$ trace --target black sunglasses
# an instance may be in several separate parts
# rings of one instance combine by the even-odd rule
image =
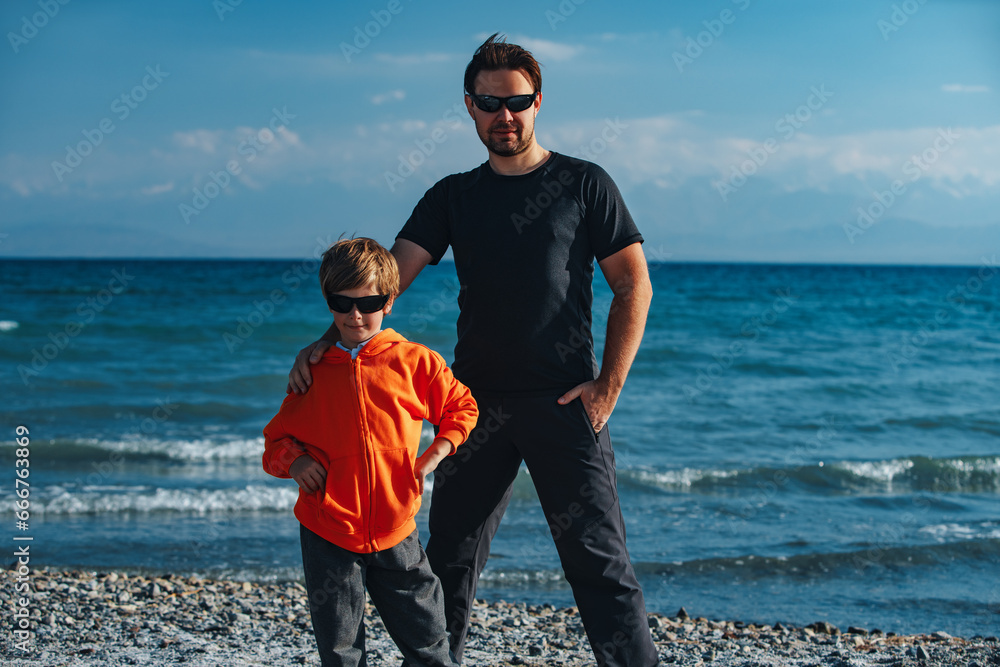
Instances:
[[[332,294],[327,297],[327,302],[331,310],[338,313],[349,313],[356,306],[359,312],[365,314],[370,314],[382,310],[389,301],[390,295],[378,295],[354,298],[336,294]]]
[[[503,104],[510,112],[514,113],[523,111],[533,104],[537,96],[537,91],[531,94],[503,97],[499,97],[484,95],[479,95],[468,93],[476,107],[483,111],[492,113],[498,111]]]

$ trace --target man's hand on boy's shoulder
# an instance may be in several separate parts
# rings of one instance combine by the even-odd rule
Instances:
[[[308,493],[314,493],[325,488],[326,472],[325,468],[308,454],[304,454],[295,459],[289,468],[289,474],[297,483],[302,489]]]
[[[312,382],[311,366],[319,362],[327,350],[335,344],[329,340],[321,339],[300,350],[289,374],[289,380],[285,393],[303,394],[307,392]]]

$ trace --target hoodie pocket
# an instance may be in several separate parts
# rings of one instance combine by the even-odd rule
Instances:
[[[410,453],[407,448],[391,450],[382,450],[378,451],[377,471],[373,503],[373,521],[376,530],[380,532],[393,531],[405,525],[416,513],[419,508],[418,485],[414,472]]]
[[[364,466],[363,456],[349,456],[332,460],[327,471],[325,491],[320,504],[321,520],[334,531],[344,534],[363,532],[365,526],[366,516],[365,508],[367,504],[364,497],[368,492],[363,487],[364,474],[359,466]]]

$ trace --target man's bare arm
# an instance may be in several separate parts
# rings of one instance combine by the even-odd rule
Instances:
[[[400,275],[400,287],[399,294],[401,294],[410,286],[417,276],[433,259],[430,253],[418,244],[404,239],[397,239],[390,251],[396,259]]]
[[[609,312],[607,330],[600,372],[596,380],[579,385],[559,398],[559,404],[565,404],[580,396],[596,431],[604,427],[614,408],[640,344],[652,295],[647,265],[639,243],[634,243],[598,263],[614,294]]]
[[[305,393],[311,384],[311,365],[319,362],[325,352],[341,339],[336,325],[332,324],[319,340],[300,350],[289,374],[288,392]],[[432,260],[432,256],[422,247],[410,241],[400,239],[396,241],[390,251],[396,259],[400,275],[400,294],[408,288],[420,272]]]
[[[617,395],[622,389],[628,373],[640,346],[653,293],[646,261],[640,246],[637,242],[598,263],[614,295],[610,308],[601,369],[598,380]]]

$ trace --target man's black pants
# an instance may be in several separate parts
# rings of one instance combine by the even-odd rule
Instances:
[[[625,543],[625,531],[617,493],[613,451],[607,427],[596,435],[579,398],[566,406],[557,404],[558,395],[539,397],[478,398],[480,419],[466,443],[439,465],[435,473],[426,552],[432,568],[443,584],[445,611],[453,654],[460,662],[479,576],[486,563],[492,541],[511,496],[513,483],[523,458],[551,530],[566,578],[570,584],[598,665],[640,667],[657,664],[657,653],[650,634],[642,591],[633,571]]]

